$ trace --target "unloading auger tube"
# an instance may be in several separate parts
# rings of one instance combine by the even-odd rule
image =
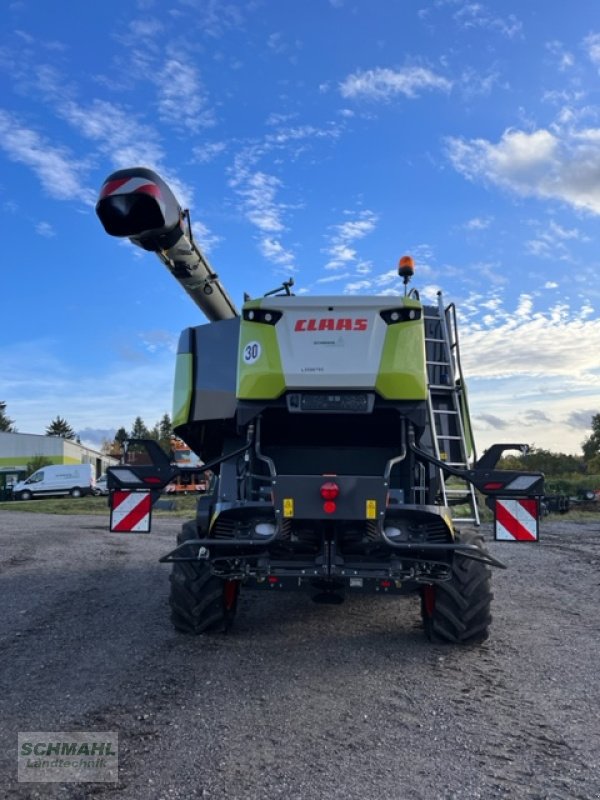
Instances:
[[[137,167],[116,171],[108,176],[101,189],[95,211],[108,235],[128,238],[134,244],[157,255],[208,319],[212,322],[239,316],[239,312],[194,240],[192,235],[189,212],[182,208],[171,190],[158,174],[148,168]]]

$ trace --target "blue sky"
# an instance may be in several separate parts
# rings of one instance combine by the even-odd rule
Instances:
[[[600,300],[598,230],[600,210],[600,8],[595,0],[529,2],[444,0],[248,0],[125,0],[94,3],[11,0],[4,3],[0,50],[0,201],[4,274],[1,288],[0,397],[21,432],[41,433],[56,414],[66,418],[86,442],[97,445],[139,415],[151,425],[170,409],[174,351],[180,329],[203,321],[200,312],[154,257],[105,235],[92,209],[102,181],[114,169],[141,164],[159,170],[191,212],[196,236],[236,303],[245,292],[258,296],[293,274],[298,291],[316,294],[400,293],[395,267],[402,253],[414,255],[421,297],[433,298],[438,288],[460,309],[462,350],[479,450],[496,441],[520,441],[563,452],[578,452],[600,401]]]

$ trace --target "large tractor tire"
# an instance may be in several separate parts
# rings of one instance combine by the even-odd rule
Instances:
[[[210,571],[210,565],[205,561],[173,562],[172,572],[170,576],[171,586],[169,602],[171,609],[171,622],[178,631],[196,635],[207,632],[228,630],[235,616],[239,591],[239,581],[225,580],[212,575]],[[198,537],[195,522],[184,523],[182,530],[177,539],[178,544]]]
[[[491,619],[491,603],[493,596],[491,589],[491,571],[488,565],[482,562],[456,554],[452,569],[452,577],[449,581],[423,587],[421,595],[421,611],[426,635],[430,641],[469,644],[481,643],[488,638]],[[483,537],[476,533],[465,532],[457,535],[457,541],[467,544],[474,544],[481,547],[483,543]]]

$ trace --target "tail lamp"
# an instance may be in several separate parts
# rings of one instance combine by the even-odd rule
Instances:
[[[328,514],[333,514],[336,510],[336,500],[339,494],[339,485],[332,481],[327,481],[321,485],[320,490],[321,497],[324,501],[323,506],[323,511]]]

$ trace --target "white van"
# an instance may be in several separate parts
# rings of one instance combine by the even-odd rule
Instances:
[[[39,469],[26,479],[15,484],[13,488],[13,498],[23,500],[29,500],[36,497],[70,495],[74,497],[80,497],[93,492],[95,485],[94,471],[91,464],[80,464],[78,465],[50,465]]]

